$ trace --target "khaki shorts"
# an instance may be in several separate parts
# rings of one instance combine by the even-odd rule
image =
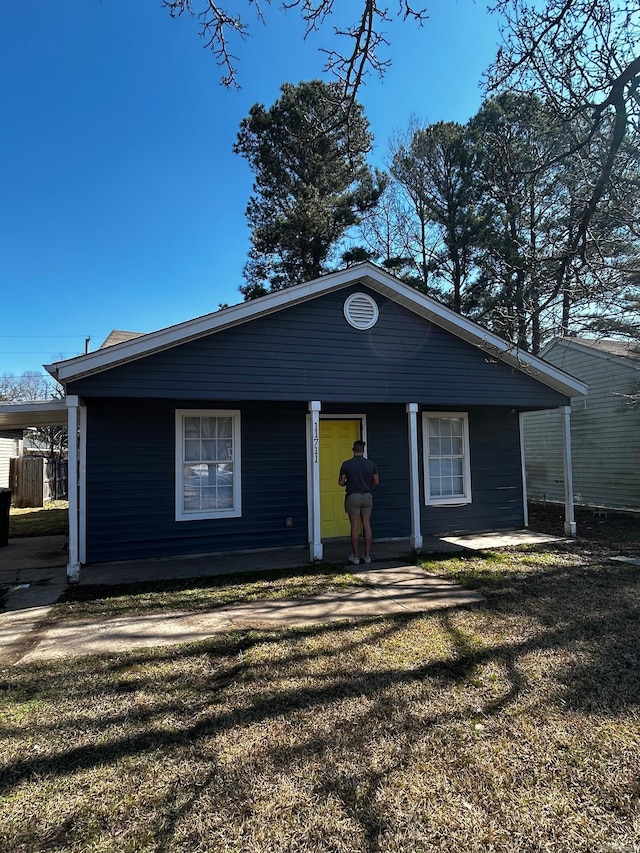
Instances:
[[[352,493],[345,496],[345,510],[347,514],[351,516],[364,515],[371,515],[373,502],[373,498],[371,493]]]

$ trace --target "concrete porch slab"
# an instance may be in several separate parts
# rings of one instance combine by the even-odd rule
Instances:
[[[472,534],[442,537],[442,541],[473,550],[488,550],[503,547],[512,547],[520,545],[537,545],[552,542],[563,541],[564,537],[560,537],[526,530],[498,531],[476,534]]]

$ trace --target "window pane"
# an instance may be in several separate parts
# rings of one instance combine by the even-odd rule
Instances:
[[[201,497],[201,509],[218,509],[217,494],[217,489],[213,487],[202,488]]]
[[[228,510],[234,508],[234,447],[233,434],[234,418],[226,416],[222,417],[204,415],[200,417],[191,415],[183,417],[183,459],[182,474],[183,489],[182,500],[183,512],[206,512],[215,515],[216,510]]]
[[[218,432],[217,434],[218,438],[232,438],[232,431],[233,419],[230,417],[221,417],[217,418],[218,426]]]
[[[233,490],[231,486],[223,486],[218,489],[218,504],[217,508],[222,509],[233,508]]]
[[[184,430],[185,438],[191,439],[200,437],[200,419],[196,417],[186,417],[184,420]]]
[[[465,417],[430,417],[426,416],[425,423],[427,434],[426,442],[428,490],[430,498],[447,499],[465,498],[465,471],[466,466],[465,455]]]
[[[230,463],[223,463],[211,467],[215,469],[215,482],[217,486],[226,485],[233,485],[233,465]]]
[[[220,461],[221,460],[231,460],[233,457],[233,445],[231,439],[223,439],[217,441],[217,454],[216,459]]]
[[[185,442],[185,451],[184,455],[185,461],[198,461],[200,458],[200,443],[199,439],[193,440],[188,438]]]
[[[452,438],[444,438],[440,443],[440,455],[452,455]]]
[[[216,453],[217,449],[217,442],[213,439],[203,439],[201,443],[201,458],[204,460],[210,460],[212,461],[217,459]]]
[[[201,423],[201,434],[203,438],[215,438],[217,433],[217,418],[213,417],[204,417],[200,419]]]
[[[441,472],[441,464],[439,459],[430,458],[429,461],[429,473],[430,477],[439,477]]]

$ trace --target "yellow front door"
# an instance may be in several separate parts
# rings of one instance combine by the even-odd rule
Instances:
[[[344,509],[344,489],[337,484],[340,467],[343,461],[352,457],[353,442],[361,437],[361,424],[359,420],[338,419],[334,420],[320,418],[320,444],[319,448],[320,482],[321,538],[348,536],[350,531],[349,521]]]

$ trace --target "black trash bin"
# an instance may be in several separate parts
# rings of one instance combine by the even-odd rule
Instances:
[[[8,546],[9,532],[9,524],[10,510],[12,494],[12,490],[7,488],[0,488],[0,546]]]

